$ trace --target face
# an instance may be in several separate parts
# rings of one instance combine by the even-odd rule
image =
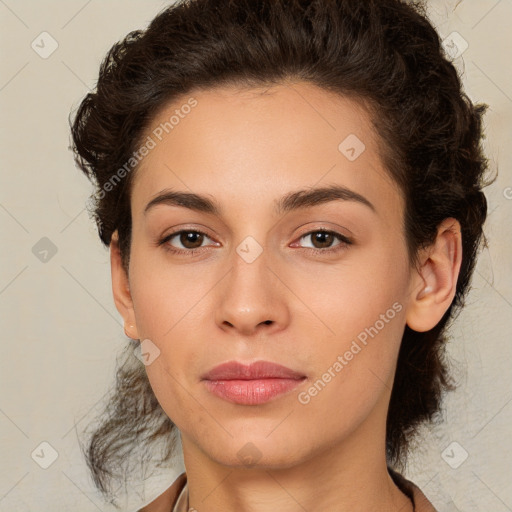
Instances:
[[[152,388],[163,409],[180,430],[184,449],[200,452],[222,465],[242,465],[246,451],[260,462],[276,468],[293,465],[365,431],[383,427],[411,288],[411,276],[403,229],[404,202],[401,193],[384,168],[370,117],[359,102],[323,91],[310,84],[279,85],[265,91],[227,88],[196,92],[160,111],[145,134],[153,140],[134,177],[131,201],[133,225],[128,288],[133,302],[133,337],[150,341],[157,357],[146,368]],[[201,377],[219,364],[232,360],[246,364],[262,360],[280,364],[302,376],[283,392],[254,403],[241,403],[216,395]],[[193,193],[210,201],[218,210],[195,209],[193,201],[178,203],[169,199],[148,204],[165,192]],[[324,191],[311,196],[314,189],[332,189],[330,194]]]

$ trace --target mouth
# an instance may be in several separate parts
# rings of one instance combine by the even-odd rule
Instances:
[[[305,375],[284,366],[266,361],[260,361],[247,365],[234,361],[230,361],[214,368],[202,376],[202,381],[207,389],[213,394],[227,401],[243,405],[259,405],[267,402],[294,389],[307,379]]]

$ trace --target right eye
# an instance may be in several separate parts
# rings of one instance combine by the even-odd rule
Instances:
[[[158,245],[164,245],[165,249],[171,252],[183,254],[194,254],[202,248],[201,245],[205,238],[203,237],[210,238],[205,232],[198,230],[179,230],[167,235],[159,241]],[[178,241],[181,243],[184,248],[177,248],[170,243],[170,241],[179,235]]]

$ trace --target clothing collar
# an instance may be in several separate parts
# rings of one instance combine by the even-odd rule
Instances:
[[[430,501],[426,497],[420,489],[412,482],[403,477],[401,474],[388,467],[388,471],[391,477],[400,490],[410,498],[413,503],[413,508],[414,512],[437,512]],[[174,505],[171,512],[189,512],[188,491],[188,487],[185,472],[180,477],[184,476],[183,485]]]

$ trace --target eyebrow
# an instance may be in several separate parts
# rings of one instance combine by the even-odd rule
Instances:
[[[355,202],[364,205],[376,213],[376,210],[373,204],[363,196],[341,185],[332,185],[319,188],[302,189],[288,193],[274,202],[274,211],[279,215],[304,208],[309,208],[318,205],[338,200]],[[151,209],[158,205],[163,204],[171,206],[178,206],[204,213],[221,216],[223,210],[216,201],[202,195],[188,192],[164,189],[145,206],[144,215]]]

